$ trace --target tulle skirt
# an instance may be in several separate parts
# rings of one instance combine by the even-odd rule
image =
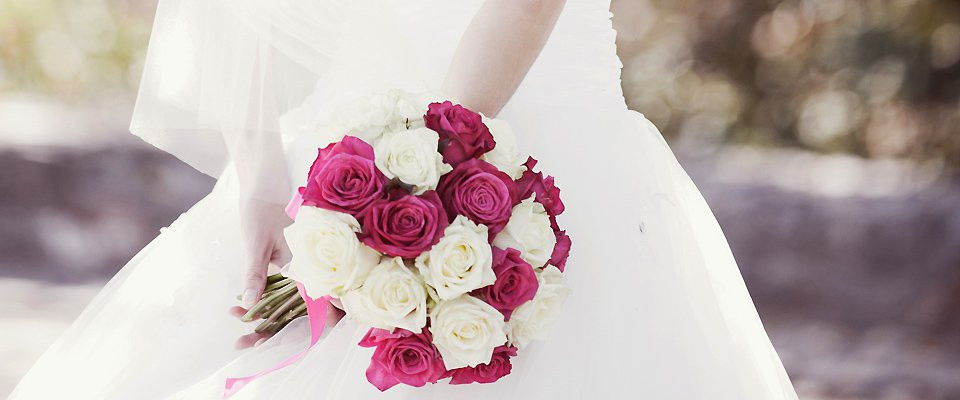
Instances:
[[[717,221],[655,127],[640,114],[626,109],[619,85],[619,66],[605,2],[570,0],[548,45],[518,92],[499,116],[513,124],[522,149],[540,160],[539,168],[555,176],[567,209],[559,221],[574,242],[564,279],[572,291],[550,338],[527,347],[515,358],[513,373],[493,384],[451,385],[443,381],[417,389],[400,385],[381,393],[365,380],[372,350],[356,346],[368,328],[346,318],[338,323],[297,363],[256,380],[233,397],[240,399],[453,399],[484,398],[523,399],[637,398],[666,399],[796,399],[796,394],[766,334]],[[258,347],[235,351],[233,341],[253,328],[226,314],[241,290],[243,261],[237,214],[238,180],[228,172],[223,175],[211,193],[167,228],[120,271],[57,342],[42,357],[13,392],[13,399],[153,399],[213,399],[221,396],[226,378],[254,374],[305,348],[310,338],[306,321],[298,320]],[[459,36],[440,38],[408,34],[403,52],[432,53],[410,49],[429,45],[437,60],[409,62],[406,69],[420,75],[417,85],[434,86]],[[303,180],[311,153],[324,142],[323,136],[292,132],[287,136],[288,160],[295,181]],[[410,20],[408,28],[426,32],[466,26],[472,7],[461,10],[436,3],[444,18]],[[318,88],[305,101],[301,111],[324,106],[333,98],[330,85]],[[335,85],[342,87],[370,85],[343,67]],[[405,86],[414,80],[391,80],[388,73],[378,86]],[[382,45],[371,41],[366,50]]]

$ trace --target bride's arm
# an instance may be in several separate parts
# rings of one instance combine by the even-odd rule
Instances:
[[[289,260],[290,256],[281,231],[291,222],[283,210],[290,193],[283,150],[279,135],[267,130],[262,132],[250,132],[240,136],[230,148],[234,167],[238,176],[239,196],[239,224],[244,263],[238,275],[242,274],[244,283],[240,306],[231,308],[230,313],[239,318],[246,314],[247,310],[260,300],[266,285],[269,265],[281,266]],[[268,336],[256,333],[240,336],[236,342],[238,348],[249,347]]]
[[[277,105],[270,68],[257,63],[249,97],[256,100],[237,106],[237,115],[246,117],[241,126],[233,125],[241,122],[230,121],[222,128],[230,157],[238,177],[240,234],[245,251],[244,284],[241,300],[243,307],[250,307],[259,300],[265,287],[269,264],[282,265],[289,257],[281,230],[291,222],[284,212],[284,208],[291,194],[286,161],[280,134]]]
[[[487,0],[474,18],[460,42],[442,87],[443,92],[459,100],[464,106],[494,117],[513,95],[542,49],[554,27],[566,0]]]

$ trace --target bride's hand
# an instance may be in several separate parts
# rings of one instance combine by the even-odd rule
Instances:
[[[291,255],[283,236],[282,230],[292,222],[285,212],[283,206],[252,200],[248,200],[241,204],[240,224],[241,228],[241,235],[246,252],[247,263],[244,269],[244,289],[241,299],[241,306],[232,307],[229,311],[234,317],[241,318],[260,300],[266,286],[267,276],[279,272],[279,268],[290,262]],[[255,332],[238,337],[235,346],[239,349],[255,346],[269,338],[272,334]],[[326,325],[336,324],[345,314],[331,303],[328,308]]]
[[[278,269],[290,261],[290,253],[281,231],[292,221],[284,212],[283,206],[251,199],[242,201],[240,208],[240,233],[243,246],[245,263],[242,270],[244,284],[241,296],[241,306],[232,307],[229,312],[237,318],[241,317],[260,300],[266,286],[267,277],[271,269]],[[235,345],[239,349],[250,347],[268,338],[266,334],[253,333],[239,337]]]
[[[293,221],[284,213],[283,206],[261,202],[254,200],[247,200],[240,206],[240,214],[241,235],[246,252],[244,269],[243,273],[244,287],[241,297],[241,303],[244,308],[249,308],[259,301],[265,288],[268,272],[271,268],[278,269],[290,261],[290,252],[283,237],[282,230]]]

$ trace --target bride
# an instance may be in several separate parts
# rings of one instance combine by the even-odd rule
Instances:
[[[715,218],[650,121],[625,107],[608,1],[598,0],[275,0],[160,0],[131,131],[219,180],[214,189],[135,256],[109,283],[16,387],[12,399],[210,399],[222,397],[225,379],[256,373],[307,347],[311,335],[303,317],[270,338],[249,334],[253,328],[232,316],[259,300],[268,269],[285,263],[281,229],[290,222],[282,211],[292,192],[291,182],[302,182],[312,156],[342,119],[363,118],[362,110],[344,108],[357,94],[397,89],[440,93],[482,113],[509,121],[517,133],[520,148],[538,158],[543,169],[556,177],[568,209],[562,220],[575,240],[566,282],[573,291],[550,338],[525,349],[509,376],[487,385],[450,385],[444,382],[420,388],[398,386],[380,394],[363,376],[372,350],[356,346],[367,328],[349,319],[330,320],[324,337],[299,362],[255,380],[232,397],[248,399],[424,399],[500,398],[521,399],[637,398],[656,399],[797,399],[790,381],[767,337]]]

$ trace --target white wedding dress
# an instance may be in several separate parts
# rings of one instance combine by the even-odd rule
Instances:
[[[316,148],[324,142],[332,106],[349,93],[396,88],[437,89],[459,39],[482,1],[416,0],[393,1],[275,0],[161,0],[131,131],[219,180],[214,189],[142,250],[107,285],[62,337],[47,351],[15,389],[13,399],[218,399],[226,378],[254,374],[305,348],[310,336],[302,318],[257,348],[235,351],[234,340],[253,329],[227,314],[242,286],[243,254],[237,214],[238,196],[271,195],[245,192],[237,181],[231,160],[257,157],[257,145],[283,142],[288,160],[258,160],[264,169],[287,167],[293,183],[302,181]],[[796,394],[766,334],[716,219],[653,125],[640,114],[626,109],[620,86],[620,68],[607,0],[569,0],[547,45],[518,91],[499,116],[513,124],[523,150],[540,160],[539,168],[555,177],[567,209],[560,222],[574,240],[565,276],[572,293],[550,339],[525,348],[515,360],[514,373],[493,384],[452,386],[444,382],[420,388],[397,386],[382,394],[364,379],[372,350],[356,345],[367,328],[347,319],[328,329],[324,338],[297,363],[256,380],[233,397],[245,399],[693,399],[796,399]]]

